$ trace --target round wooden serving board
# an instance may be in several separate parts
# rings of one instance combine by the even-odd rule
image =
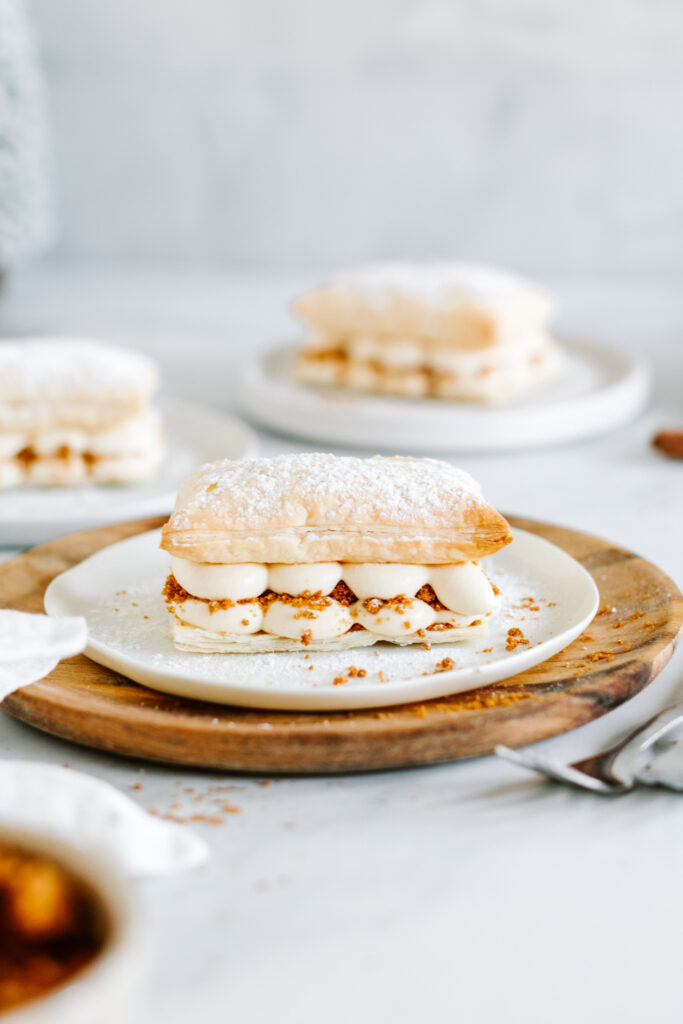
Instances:
[[[658,569],[632,553],[597,538],[549,524],[514,518],[512,524],[537,534],[571,553],[593,576],[601,594],[601,610],[585,634],[564,651],[536,668],[496,685],[447,698],[379,710],[331,713],[263,711],[197,702],[151,691],[81,656],[62,662],[48,677],[9,696],[1,706],[11,714],[37,728],[81,744],[132,757],[205,768],[258,772],[314,773],[382,769],[436,762],[490,753],[496,745],[522,746],[582,725],[629,699],[651,681],[668,661],[683,624],[683,600],[675,584]],[[32,612],[42,611],[45,588],[55,576],[108,544],[162,525],[162,518],[125,523],[72,535],[33,549],[0,566],[0,604]]]

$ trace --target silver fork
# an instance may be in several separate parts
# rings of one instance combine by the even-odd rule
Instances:
[[[683,720],[683,702],[661,712],[616,746],[597,756],[567,766],[528,749],[513,749],[499,744],[495,749],[495,754],[503,759],[537,772],[551,779],[605,795],[614,795],[630,791],[639,784],[663,787],[683,792],[683,743],[672,735]]]

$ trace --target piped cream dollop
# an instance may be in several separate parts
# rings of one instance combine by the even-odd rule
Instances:
[[[496,597],[490,582],[477,563],[432,566],[396,563],[312,563],[295,565],[246,563],[228,564],[194,563],[174,557],[171,568],[177,582],[192,596],[179,603],[179,616],[189,624],[215,632],[245,634],[261,631],[294,639],[324,640],[345,634],[355,622],[379,636],[395,637],[417,633],[437,623],[455,628],[470,625],[477,616],[486,616],[495,608]],[[358,599],[348,605],[327,597],[342,580]],[[439,610],[415,596],[425,584],[430,584],[445,610]],[[284,596],[261,603],[257,598],[267,590]],[[307,595],[313,599],[307,603],[299,599]]]
[[[236,601],[257,597],[269,587],[268,565],[258,563],[213,564],[209,563],[198,563],[174,557],[171,561],[171,570],[178,583],[189,593],[195,597],[207,600],[223,600]]]
[[[173,557],[170,567],[178,583],[194,597],[210,600],[238,600],[257,597],[266,590],[288,595],[313,594],[328,595],[342,579],[360,601],[374,597],[386,600],[399,596],[412,597],[425,583],[432,586],[440,602],[450,609],[464,615],[490,612],[495,604],[495,596],[489,581],[479,564],[468,562],[446,565],[422,565],[399,563],[337,563],[274,564],[246,563],[222,564],[198,563]]]

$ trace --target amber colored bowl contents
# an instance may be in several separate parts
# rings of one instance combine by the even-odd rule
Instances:
[[[93,960],[103,947],[106,936],[105,914],[96,896],[85,884],[57,862],[47,857],[0,842],[0,1013],[43,994],[71,978]]]

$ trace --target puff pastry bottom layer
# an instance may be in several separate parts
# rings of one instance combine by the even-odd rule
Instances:
[[[424,366],[392,367],[377,360],[356,359],[343,349],[305,349],[297,353],[294,370],[295,376],[306,385],[346,388],[353,391],[407,397],[424,397],[485,403],[506,401],[533,390],[555,377],[561,365],[561,352],[556,343],[550,342],[531,357],[520,358],[517,362],[484,367],[476,374],[463,374]]]
[[[488,625],[484,620],[481,624],[431,633],[427,635],[414,633],[394,638],[379,635],[366,630],[355,630],[338,637],[310,642],[307,646],[301,641],[262,633],[247,635],[217,633],[186,624],[174,617],[172,624],[172,636],[177,649],[190,653],[242,653],[246,654],[293,651],[306,652],[337,651],[369,646],[382,642],[403,646],[419,644],[457,643],[488,634]]]

